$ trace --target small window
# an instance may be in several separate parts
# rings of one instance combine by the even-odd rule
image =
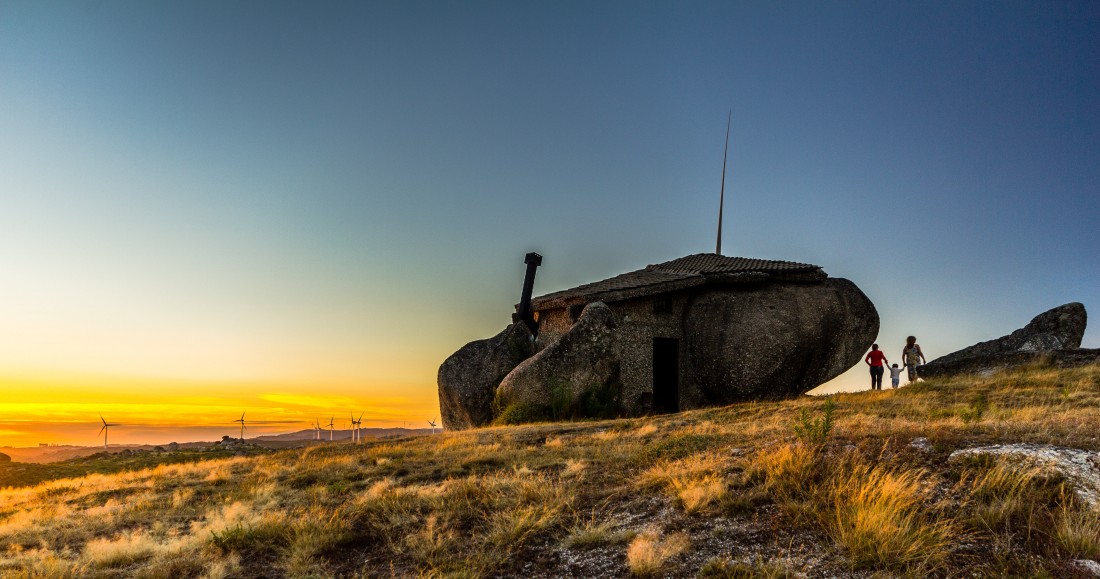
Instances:
[[[671,298],[665,297],[663,298],[656,298],[653,302],[653,313],[658,314],[665,314],[672,313],[672,302]]]
[[[569,317],[571,322],[575,322],[580,316],[586,304],[575,304],[571,305],[568,309]]]

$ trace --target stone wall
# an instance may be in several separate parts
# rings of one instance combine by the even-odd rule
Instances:
[[[673,338],[679,341],[679,407],[683,410],[707,406],[707,400],[695,384],[688,358],[687,342],[683,330],[685,316],[697,292],[685,290],[662,295],[615,302],[608,304],[616,316],[616,354],[621,363],[622,407],[625,414],[638,415],[646,410],[646,399],[651,400],[653,391],[653,338]],[[537,346],[540,350],[553,343],[569,330],[574,322],[567,307],[539,312],[540,329]],[[661,307],[654,307],[659,302]]]
[[[619,319],[618,355],[621,362],[621,377],[623,386],[622,403],[624,410],[629,414],[638,414],[644,411],[643,397],[651,399],[653,390],[653,338],[673,338],[679,340],[680,407],[684,408],[686,353],[684,346],[682,318],[688,300],[686,294],[665,294],[654,298],[642,298],[611,304]],[[668,311],[654,312],[655,300],[667,300]]]

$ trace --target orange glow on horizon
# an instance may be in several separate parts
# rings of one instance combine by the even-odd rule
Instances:
[[[349,414],[363,415],[362,427],[420,427],[438,416],[438,402],[434,383],[373,382],[368,386],[336,381],[327,384],[280,382],[193,381],[150,378],[56,374],[48,375],[0,375],[0,446],[35,446],[42,443],[90,446],[102,443],[100,416],[119,426],[109,428],[109,444],[159,444],[220,439],[222,435],[238,436],[240,426],[232,422],[245,412],[247,420],[276,421],[280,424],[253,424],[247,426],[246,437],[309,430],[317,419],[324,425],[332,418],[336,429],[348,429]]]

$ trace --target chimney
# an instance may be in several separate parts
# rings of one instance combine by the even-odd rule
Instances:
[[[531,308],[531,298],[536,270],[542,263],[542,256],[536,252],[526,253],[525,260],[525,264],[527,265],[517,317],[524,322],[533,335],[537,336],[538,330],[538,324],[533,315]]]

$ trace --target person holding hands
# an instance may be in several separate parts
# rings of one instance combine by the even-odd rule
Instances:
[[[916,342],[916,336],[908,336],[906,340],[906,345],[903,349],[902,354],[903,361],[908,371],[908,378],[910,382],[916,381],[917,376],[916,366],[927,362],[921,348]]]
[[[882,390],[882,381],[885,369],[884,364],[888,363],[884,353],[879,348],[878,343],[872,345],[872,349],[865,358],[865,362],[870,367],[870,371],[872,384],[872,390]]]

